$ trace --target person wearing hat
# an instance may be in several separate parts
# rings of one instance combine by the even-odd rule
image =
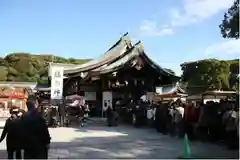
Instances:
[[[37,98],[33,95],[28,96],[27,105],[28,110],[26,114],[22,117],[23,122],[24,136],[24,159],[47,159],[48,157],[48,151],[51,138],[49,133],[48,128],[44,119],[41,115],[39,111]]]
[[[14,107],[11,108],[10,111],[11,116],[7,119],[1,136],[0,141],[1,142],[3,141],[6,136],[6,142],[8,157],[8,159],[13,159],[14,157],[14,151],[15,153],[15,158],[17,159],[21,159],[21,149],[23,149],[23,143],[22,141],[23,137],[21,124],[21,120],[22,116],[24,113],[19,108],[14,106]]]

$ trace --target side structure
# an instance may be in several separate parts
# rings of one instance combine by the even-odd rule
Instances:
[[[176,100],[180,98],[181,100],[185,101],[187,96],[187,93],[177,84],[172,84],[170,85],[166,85],[158,87],[156,87],[156,93],[154,97],[154,101],[163,101]]]

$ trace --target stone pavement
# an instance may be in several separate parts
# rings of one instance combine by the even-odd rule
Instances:
[[[4,127],[6,119],[8,118],[5,117],[0,117],[0,126],[1,128]]]
[[[83,158],[87,159],[98,158],[106,158],[110,159],[123,158],[156,158],[154,159],[163,158],[176,158],[182,154],[183,148],[183,139],[173,138],[167,135],[162,135],[158,133],[153,129],[146,128],[138,129],[129,126],[107,127],[102,124],[89,124],[82,128],[49,128],[52,137],[52,141],[51,148],[49,152],[49,158]],[[238,156],[237,151],[231,151],[222,146],[217,146],[217,145],[198,142],[191,142],[191,149],[194,155],[198,158],[234,158]],[[0,158],[6,158],[6,150],[5,142],[0,143]]]

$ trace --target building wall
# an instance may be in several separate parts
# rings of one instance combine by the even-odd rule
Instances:
[[[97,99],[97,97],[96,92],[90,92],[86,91],[84,94],[84,99],[87,101],[96,101]]]
[[[208,100],[209,101],[219,102],[221,98],[222,99],[224,99],[227,97],[225,96],[221,96],[207,95],[202,97],[202,95],[191,95],[193,96],[188,96],[186,99],[186,101],[190,102],[193,101],[202,101],[203,100],[205,104]]]
[[[0,87],[6,87],[13,88],[11,87],[22,88],[29,88],[33,89],[36,88],[37,84],[36,82],[1,82],[0,80]]]
[[[0,105],[1,103],[0,110],[0,117],[8,117],[9,115],[9,110],[12,106],[16,106],[22,109],[26,110],[26,101],[29,93],[25,92],[25,88],[18,88],[10,87],[12,88],[5,87],[1,87],[0,100]],[[10,96],[10,95],[17,96],[21,96],[21,98],[19,97],[20,98],[15,97],[15,98]]]

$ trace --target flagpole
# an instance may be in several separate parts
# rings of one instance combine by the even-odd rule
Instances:
[[[51,95],[52,93],[52,82],[53,76],[52,78],[53,73],[52,75],[53,70],[52,72],[52,66],[51,68],[51,85],[50,83],[51,89]],[[51,58],[51,63],[55,62],[54,61],[54,55],[52,55]],[[51,105],[53,105],[53,103],[52,94],[50,100],[51,98]]]

